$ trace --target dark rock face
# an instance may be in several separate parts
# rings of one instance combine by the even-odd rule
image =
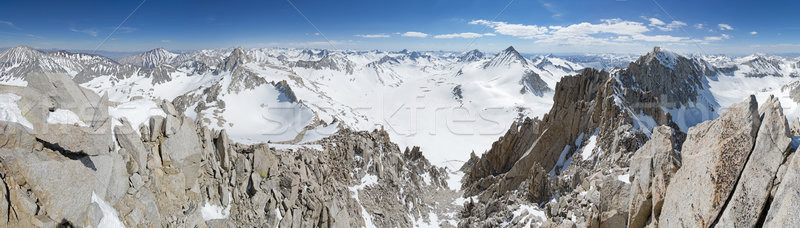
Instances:
[[[354,64],[347,59],[339,58],[327,54],[319,60],[313,61],[299,60],[295,62],[288,64],[293,67],[296,67],[321,70],[321,69],[342,70],[349,74],[352,74],[354,69]]]
[[[540,77],[539,75],[534,72],[530,71],[526,71],[519,83],[523,85],[523,87],[520,92],[523,94],[529,92],[537,96],[542,96],[544,92],[552,91],[547,85]]]
[[[658,98],[661,106],[668,108],[675,108],[695,101],[699,90],[704,88],[703,81],[707,75],[710,76],[716,74],[716,69],[710,68],[710,64],[704,64],[703,60],[691,59],[669,52],[665,52],[656,46],[653,51],[633,62],[625,69],[619,72],[619,78],[625,86],[623,87],[631,89],[650,92],[652,96]]]
[[[480,60],[484,58],[484,53],[476,49],[474,49],[458,57],[458,61],[463,62],[471,62]]]
[[[488,185],[492,184],[491,179],[487,180],[481,180],[484,178],[502,174],[509,171],[517,160],[533,145],[534,141],[533,139],[538,138],[540,120],[526,118],[521,124],[513,123],[509,130],[498,141],[494,142],[491,149],[473,164],[467,173],[463,181],[463,186],[466,195],[474,195],[486,189]]]

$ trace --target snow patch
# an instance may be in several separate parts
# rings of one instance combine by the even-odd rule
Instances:
[[[279,150],[292,150],[294,151],[299,150],[302,148],[311,149],[319,151],[321,151],[324,149],[322,145],[316,144],[305,144],[301,145],[295,144],[276,144],[268,143],[269,146]]]
[[[361,203],[358,191],[363,189],[368,186],[373,185],[378,183],[378,177],[374,175],[370,174],[366,174],[361,180],[360,185],[353,186],[348,188],[355,199],[358,203],[358,204],[361,209],[361,213],[365,222],[365,228],[376,228],[372,220],[372,215],[368,213]]]
[[[428,217],[429,222],[425,222],[422,217],[416,219],[416,220],[413,226],[415,227],[422,228],[436,228],[440,227],[438,215],[436,215],[433,211],[429,212]]]
[[[15,94],[5,93],[0,95],[0,121],[2,121],[18,123],[28,128],[33,129],[33,125],[24,117],[16,102],[22,98]]]
[[[154,102],[152,100],[144,99],[139,99],[120,104],[115,107],[109,107],[109,115],[113,118],[112,125],[115,126],[121,126],[121,118],[126,118],[130,123],[133,130],[140,134],[139,127],[142,124],[149,127],[149,120],[151,116],[157,116],[166,117],[166,113]]]
[[[618,175],[617,178],[618,180],[627,184],[630,184],[630,174],[621,174],[623,175]]]
[[[592,156],[593,152],[596,147],[596,143],[597,133],[595,132],[596,133],[589,137],[586,144],[582,150],[581,155],[581,156],[583,160],[587,160]]]
[[[77,114],[69,110],[63,109],[57,109],[53,112],[48,113],[47,122],[49,124],[67,124],[69,125],[78,124],[78,126],[87,127],[89,126],[82,121],[81,121]]]
[[[93,192],[92,193],[91,203],[96,203],[99,207],[103,215],[100,221],[97,225],[98,228],[112,228],[125,227],[123,223],[119,220],[118,216],[118,212],[110,205],[98,196]]]
[[[529,205],[523,204],[518,208],[512,212],[513,215],[512,219],[519,218],[517,217],[523,216],[524,211],[528,213],[519,221],[524,222],[524,224],[517,224],[521,227],[530,227],[534,224],[538,225],[542,222],[547,220],[547,217],[544,211],[538,207],[534,205]],[[509,225],[507,222],[503,224]]]
[[[304,144],[317,141],[334,134],[338,131],[339,122],[335,122],[326,126],[318,126],[313,129],[306,131],[302,139],[298,144]]]
[[[228,218],[230,214],[231,204],[230,202],[227,207],[223,208],[221,206],[217,205],[210,204],[209,202],[206,202],[204,206],[201,209],[201,214],[203,218],[204,222],[205,221],[220,219],[224,219]],[[232,203],[232,198],[233,197],[229,196],[229,199]]]

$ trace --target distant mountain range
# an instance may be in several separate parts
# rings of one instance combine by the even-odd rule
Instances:
[[[604,69],[610,71],[627,66],[637,58],[629,55],[592,55],[563,57],[540,55],[526,58],[511,46],[493,55],[474,50],[463,53],[404,51],[395,52],[369,51],[340,51],[297,49],[218,49],[176,53],[161,48],[120,58],[116,60],[99,55],[58,51],[42,51],[20,45],[0,52],[0,83],[25,86],[25,73],[35,71],[66,73],[80,84],[101,94],[107,93],[112,101],[123,102],[136,97],[143,97],[173,100],[182,111],[217,128],[226,128],[234,138],[245,141],[292,141],[304,128],[311,128],[318,119],[328,123],[338,120],[343,124],[358,129],[371,129],[377,126],[393,127],[394,139],[402,145],[421,145],[425,151],[455,150],[458,157],[449,152],[447,158],[466,159],[470,151],[488,149],[488,145],[505,126],[525,116],[542,116],[552,103],[553,90],[561,77],[579,73],[586,67]],[[725,82],[722,78],[742,80],[779,77],[782,83],[800,75],[800,59],[766,55],[752,55],[738,58],[723,56],[697,56],[693,57],[720,79],[709,83]],[[476,122],[475,129],[497,129],[492,136],[472,136],[471,143],[445,146],[437,141],[449,138],[452,142],[461,141],[444,122],[433,124],[438,120],[426,118],[436,115],[413,115],[405,110],[410,104],[424,104],[441,108],[463,107],[472,110],[482,110],[488,107],[498,108],[491,113],[469,113],[462,117],[486,116],[493,121]],[[262,131],[271,127],[241,122],[233,114],[271,103],[279,98],[283,101],[297,102],[296,108],[312,114],[292,121],[294,131],[265,137]],[[382,111],[356,109],[364,105],[373,109],[380,107]],[[437,132],[436,137],[414,133]],[[287,121],[285,114],[275,114]],[[245,94],[262,94],[256,98]],[[393,110],[395,115],[385,114]],[[453,95],[458,87],[458,96]]]

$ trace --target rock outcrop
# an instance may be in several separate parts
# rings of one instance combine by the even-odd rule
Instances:
[[[779,169],[778,184],[772,189],[771,198],[771,203],[767,212],[764,218],[764,227],[793,227],[800,226],[800,218],[798,218],[797,213],[800,209],[800,204],[796,203],[800,198],[800,164],[800,154],[795,151]]]
[[[34,123],[33,129],[11,122],[0,122],[0,194],[5,195],[0,202],[0,226],[21,227],[43,227],[66,226],[88,227],[111,223],[132,227],[357,227],[369,224],[381,227],[407,227],[422,223],[448,227],[459,205],[451,204],[458,195],[447,185],[448,171],[430,164],[418,148],[400,150],[384,131],[360,132],[342,129],[336,134],[320,140],[313,145],[291,145],[287,148],[273,148],[268,144],[245,145],[233,142],[224,131],[211,130],[180,113],[170,102],[156,102],[166,116],[153,116],[140,126],[134,126],[125,118],[111,118],[108,114],[108,100],[79,87],[61,75],[44,74],[41,85],[56,85],[44,93],[36,87],[0,86],[0,92],[16,94],[22,97],[18,102],[27,119]],[[85,113],[75,110],[81,120],[90,120],[99,116],[102,121],[86,121],[101,124],[85,126],[47,123],[47,115],[53,109],[62,108],[67,109],[72,106],[106,110]],[[51,95],[58,97],[42,103],[28,103]]]
[[[682,167],[676,172],[672,182],[668,187],[661,215],[658,221],[660,226],[675,227],[708,227],[712,225],[719,214],[725,206],[737,183],[738,178],[745,165],[754,145],[760,122],[757,103],[753,95],[747,101],[733,105],[722,115],[716,120],[704,122],[689,129],[688,135],[682,149]]]
[[[787,120],[783,113],[780,103],[776,97],[770,97],[760,108],[761,124],[759,128],[754,147],[738,180],[736,187],[727,204],[725,210],[718,219],[717,226],[726,227],[756,227],[761,214],[752,212],[765,211],[773,182],[779,167],[784,161],[790,150],[791,141]]]
[[[759,108],[754,96],[744,102],[727,108],[725,112],[701,117],[716,118],[693,126],[674,123],[668,110],[678,107],[695,106],[699,109],[715,112],[719,105],[703,95],[709,76],[718,71],[701,60],[687,58],[657,49],[625,68],[609,73],[586,68],[580,75],[563,77],[556,87],[553,108],[536,124],[537,132],[525,132],[515,125],[484,154],[471,160],[463,186],[465,195],[477,201],[466,203],[460,226],[493,226],[513,222],[508,213],[528,204],[546,213],[547,220],[536,224],[547,227],[560,226],[615,227],[675,226],[684,227],[736,226],[751,227],[762,225],[770,212],[782,224],[793,207],[775,202],[777,196],[792,199],[790,181],[784,178],[792,175],[787,160],[791,142],[790,129],[777,98],[771,97]]]
[[[627,220],[628,227],[643,227],[649,224],[654,224],[661,213],[661,209],[666,195],[666,191],[675,172],[680,168],[681,164],[679,150],[682,142],[675,129],[665,126],[661,126],[654,129],[650,140],[641,147],[632,157],[630,163],[631,187],[630,212]]]

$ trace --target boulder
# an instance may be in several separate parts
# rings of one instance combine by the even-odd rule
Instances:
[[[95,178],[95,187],[94,191],[96,195],[113,205],[117,203],[127,192],[129,185],[129,174],[127,173],[126,166],[120,154],[108,154],[107,155],[93,156],[89,158],[95,166],[97,170],[94,172]]]
[[[753,147],[760,120],[758,113],[758,106],[754,96],[750,96],[744,102],[732,105],[717,119],[701,123],[689,129],[687,138],[682,147],[682,166],[676,173],[667,189],[667,193],[659,220],[659,225],[667,227],[707,227],[711,226],[720,213],[729,197],[732,193],[741,172]]]
[[[277,159],[271,152],[268,146],[264,145],[259,145],[254,151],[253,165],[254,171],[261,177],[267,177],[271,175],[275,175],[275,171],[278,165]]]
[[[48,125],[44,128],[36,128],[36,138],[42,141],[46,146],[63,153],[72,154],[99,155],[108,153],[114,146],[111,137],[110,122],[107,121],[103,127],[99,127],[95,129],[73,125],[62,124],[52,125]]]
[[[55,108],[66,109],[71,111],[78,115],[83,122],[89,124],[92,128],[102,125],[109,118],[108,113],[108,97],[104,95],[101,97],[89,90],[79,86],[68,76],[63,74],[57,73],[30,72],[25,76],[28,83],[28,87],[36,89],[55,101]]]
[[[216,149],[218,154],[221,167],[227,171],[232,167],[231,155],[232,151],[230,147],[230,140],[227,135],[226,131],[223,128],[219,133],[215,142]]]
[[[6,178],[12,178],[18,183],[23,183],[30,188],[31,192],[22,194],[30,194],[36,198],[41,206],[39,210],[43,210],[52,221],[67,221],[74,225],[81,226],[87,225],[87,210],[90,204],[91,194],[95,188],[94,164],[86,157],[75,160],[59,157],[53,152],[42,151],[32,155],[30,151],[24,151],[0,149],[0,158],[5,169],[14,171],[6,174]],[[17,207],[21,206],[12,202]]]
[[[673,175],[680,167],[680,157],[674,147],[678,143],[675,137],[675,130],[667,126],[661,126],[654,129],[650,140],[645,143],[633,156],[630,163],[630,173],[632,178],[631,187],[630,213],[627,219],[629,227],[644,227],[648,221],[657,221],[667,188]]]
[[[29,151],[33,149],[36,143],[35,137],[33,136],[31,131],[27,128],[18,123],[0,121],[0,148],[13,149],[27,150]]]
[[[162,157],[166,156],[170,161],[178,163],[178,167],[182,166],[185,164],[200,162],[202,150],[200,137],[197,134],[195,125],[191,119],[185,116],[179,119],[174,117],[168,116],[163,125],[165,134],[167,137],[161,145],[161,151]],[[165,132],[171,132],[168,134]]]
[[[759,111],[762,117],[761,123],[753,150],[743,170],[733,194],[729,202],[718,221],[717,225],[723,227],[756,227],[761,212],[766,206],[774,178],[781,164],[790,150],[791,140],[789,133],[789,126],[781,108],[780,101],[775,97],[771,97],[761,107]]]
[[[142,137],[138,135],[136,131],[134,131],[127,119],[123,117],[121,120],[122,124],[120,126],[116,126],[114,132],[119,146],[127,151],[138,166],[138,170],[142,171],[146,170],[147,157],[148,151],[145,147],[141,139]]]

